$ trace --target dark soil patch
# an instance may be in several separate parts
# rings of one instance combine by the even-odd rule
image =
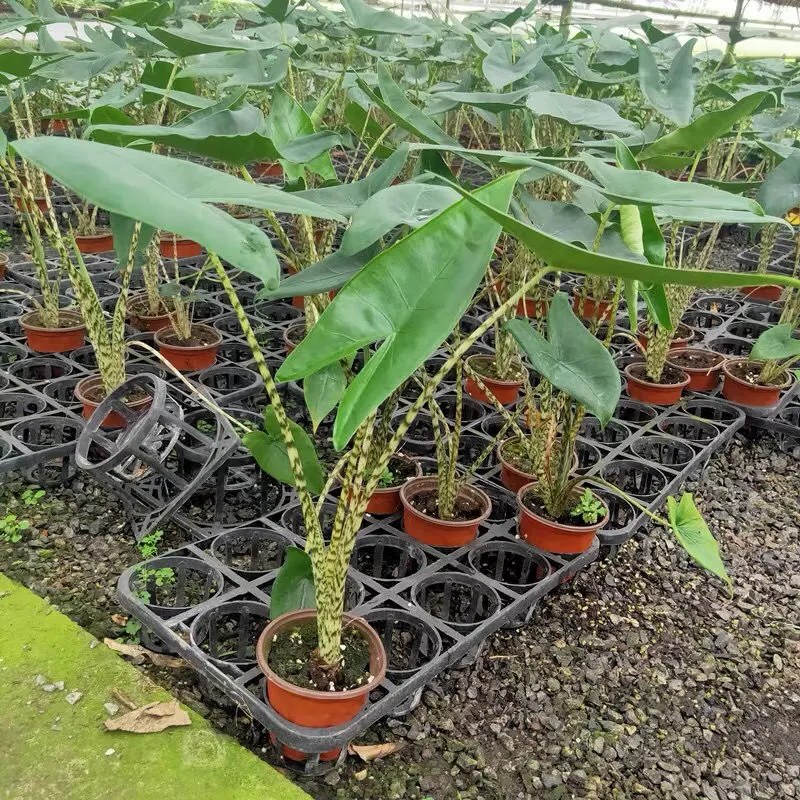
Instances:
[[[684,369],[707,370],[711,370],[719,366],[724,359],[721,355],[713,352],[695,349],[685,349],[672,352],[669,356],[669,360],[672,364]]]
[[[484,357],[472,357],[469,363],[473,370],[482,377],[497,381],[506,382],[522,382],[524,378],[524,371],[521,365],[517,363],[510,365],[505,374],[502,375],[494,358],[490,356]]]
[[[555,519],[547,510],[545,505],[536,493],[534,488],[532,488],[523,496],[522,501],[526,508],[538,516],[561,525],[566,525],[576,527],[590,527],[594,524],[585,523],[580,516],[571,516],[570,511],[577,503],[580,496],[579,492],[573,495],[566,511]]]
[[[370,655],[368,642],[360,631],[353,627],[345,627],[342,633],[342,657],[341,666],[333,675],[326,665],[321,664],[317,653],[318,635],[316,622],[305,622],[279,632],[270,646],[268,661],[270,668],[281,678],[301,688],[328,692],[332,681],[336,691],[343,691],[357,688],[366,684],[370,678],[369,667]]]
[[[206,328],[201,326],[193,325],[191,328],[191,336],[187,339],[181,339],[175,331],[159,332],[158,338],[164,344],[172,347],[183,348],[193,348],[206,347],[220,343],[220,336],[218,332],[212,329]]]
[[[504,443],[501,448],[502,457],[519,471],[532,475],[534,474],[534,466],[529,456],[528,451],[523,442],[518,439],[513,439]]]
[[[763,366],[763,362],[754,362],[742,361],[729,364],[726,369],[735,377],[742,381],[752,385],[773,386],[782,386],[786,379],[786,375],[781,375],[769,382],[765,382],[760,379],[761,371]]]
[[[103,385],[99,384],[83,389],[82,393],[85,399],[94,404],[99,405],[105,400],[107,393]],[[149,394],[142,390],[136,390],[125,395],[123,402],[127,405],[132,405],[146,399],[151,398]]]
[[[646,364],[644,362],[634,364],[630,370],[630,374],[638,380],[656,385],[661,385],[665,386],[670,385],[680,384],[684,382],[686,378],[686,374],[680,369],[667,363],[663,369],[660,381],[656,383],[649,378],[646,372]]]
[[[416,463],[405,458],[393,456],[389,459],[388,468],[388,473],[384,472],[379,481],[378,488],[394,488],[402,485],[409,479],[417,476],[418,470]]]
[[[455,502],[453,515],[449,520],[445,520],[440,516],[437,492],[434,490],[417,493],[410,500],[412,506],[417,510],[431,517],[445,521],[468,522],[480,517],[484,512],[484,506],[479,502],[461,494],[458,495]]]

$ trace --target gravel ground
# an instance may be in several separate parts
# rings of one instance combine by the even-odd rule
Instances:
[[[405,719],[380,724],[364,737],[365,742],[403,742],[402,751],[367,766],[351,758],[343,768],[316,779],[297,778],[314,798],[590,798],[747,798],[800,797],[800,477],[795,460],[780,452],[771,437],[754,442],[737,437],[729,452],[714,459],[697,490],[699,502],[719,540],[736,589],[730,600],[719,582],[700,573],[662,529],[627,544],[614,561],[600,563],[545,600],[529,627],[492,636],[474,667],[444,673],[424,695],[423,703]],[[121,635],[113,594],[117,575],[138,557],[119,520],[116,505],[88,480],[76,479],[71,488],[50,492],[34,507],[20,503],[21,484],[7,484],[0,504],[34,524],[17,544],[0,544],[0,568],[47,598],[98,637]],[[149,671],[212,721],[270,759],[264,732],[200,687],[190,670]],[[168,531],[165,546],[178,544],[178,535]]]

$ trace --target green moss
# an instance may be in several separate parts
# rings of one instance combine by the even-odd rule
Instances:
[[[35,798],[141,800],[163,797],[197,800],[301,800],[309,796],[232,739],[213,730],[204,719],[190,711],[192,726],[146,735],[104,731],[105,703],[116,702],[111,691],[117,688],[139,704],[170,698],[169,694],[100,643],[92,647],[92,637],[31,592],[0,574],[0,705],[3,723],[0,727],[0,783],[4,797],[27,800]],[[64,691],[46,692],[34,682],[38,674],[53,682],[64,681]],[[69,705],[65,696],[74,690],[83,693],[76,705]]]

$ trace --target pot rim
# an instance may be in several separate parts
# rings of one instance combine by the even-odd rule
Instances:
[[[75,234],[75,239],[93,239],[106,238],[113,235],[111,230],[106,228],[98,229],[97,230],[102,232],[100,232],[93,234]]]
[[[169,312],[152,316],[151,315],[139,312],[136,308],[136,304],[147,299],[146,293],[143,292],[133,295],[128,303],[128,315],[144,320],[149,320],[160,319],[164,317],[169,317]]]
[[[479,374],[482,381],[487,384],[502,387],[520,387],[523,383],[525,379],[515,380],[500,380]],[[496,355],[491,353],[474,353],[465,360],[470,363],[473,359],[482,359],[491,361],[496,359]],[[520,369],[524,370],[524,366],[519,359],[514,359],[514,362],[519,365]],[[466,376],[468,380],[470,376]]]
[[[169,233],[161,233],[159,236],[159,242],[171,243],[174,241],[175,243],[190,242],[195,244],[199,244],[194,240],[189,238],[182,235]]]
[[[191,323],[191,330],[200,329],[213,333],[216,337],[217,341],[203,345],[185,346],[178,343],[163,342],[160,334],[165,334],[174,333],[172,326],[166,326],[153,333],[154,340],[158,346],[172,349],[176,349],[187,352],[193,352],[206,351],[212,348],[217,348],[222,341],[222,335],[219,330],[203,323]]]
[[[468,520],[442,520],[424,513],[413,507],[408,496],[409,487],[423,491],[433,489],[438,483],[438,476],[423,476],[410,479],[400,487],[400,499],[404,509],[423,519],[448,528],[461,528],[482,523],[490,516],[492,509],[492,500],[482,489],[470,484],[460,487],[458,494],[466,493],[475,495],[484,502],[484,512],[478,517]]]
[[[47,332],[54,333],[58,332],[69,333],[87,328],[79,311],[74,311],[67,309],[59,309],[59,319],[64,315],[80,320],[80,324],[68,327],[50,328],[32,324],[29,320],[39,314],[38,310],[29,311],[19,317],[19,323],[24,329],[39,332]]]
[[[746,358],[738,358],[734,359],[726,359],[722,366],[722,370],[726,377],[737,383],[750,389],[758,391],[768,391],[783,390],[792,385],[793,379],[791,371],[787,370],[787,376],[783,384],[777,385],[771,385],[767,386],[759,384],[752,384],[743,380],[729,371],[729,367],[741,363],[746,363],[763,364],[763,361],[751,361]]]
[[[504,439],[497,445],[497,455],[502,465],[507,467],[522,475],[530,475],[534,477],[533,475],[522,470],[503,456],[503,447],[510,442],[519,440],[520,436],[512,436]]]
[[[393,457],[411,463],[415,466],[416,471],[416,475],[409,477],[404,483],[423,476],[422,466],[417,459],[400,452],[397,452],[392,454],[389,460],[390,462]],[[399,492],[404,484],[392,487],[379,487],[374,490],[373,495],[378,494],[386,494]]]
[[[631,374],[630,370],[637,366],[644,366],[646,362],[642,361],[637,361],[625,366],[624,373],[627,378],[637,384],[648,387],[662,388],[666,389],[679,387],[684,388],[690,383],[690,375],[682,368],[675,367],[683,373],[685,377],[684,381],[677,383],[657,383],[641,378],[639,378]]]
[[[102,383],[102,376],[98,373],[93,373],[83,377],[75,385],[73,391],[75,396],[80,402],[97,408],[103,401],[97,402],[85,397],[84,390],[91,384],[93,387],[98,382]],[[125,404],[130,408],[137,409],[146,404],[152,402],[152,398],[150,396]],[[126,375],[126,379],[134,376]]]
[[[604,518],[595,524],[579,526],[577,525],[568,525],[548,519],[537,514],[528,508],[523,502],[522,498],[538,481],[533,481],[520,488],[517,493],[517,501],[520,512],[527,515],[536,520],[569,534],[586,534],[592,531],[602,530],[607,524],[610,518],[610,511],[606,502],[599,494],[589,487],[593,494],[603,505],[606,510]],[[574,487],[578,490],[585,485],[583,482]]]
[[[728,359],[724,354],[720,353],[700,347],[689,347],[677,349],[668,353],[667,363],[676,368],[681,370],[689,375],[698,374],[706,375],[714,372],[720,370]],[[677,356],[681,354],[693,352],[700,352],[709,354],[717,357],[717,362],[713,366],[708,368],[698,367],[689,367],[676,364],[671,361],[671,356]]]
[[[361,631],[369,644],[370,656],[370,674],[374,676],[374,680],[354,689],[330,692],[302,687],[285,680],[275,673],[269,665],[268,658],[273,636],[291,624],[303,622],[317,617],[317,609],[299,609],[285,613],[268,623],[260,635],[256,647],[256,659],[259,667],[267,679],[283,690],[307,699],[324,702],[330,700],[344,700],[356,698],[367,694],[382,683],[385,677],[388,659],[382,642],[377,633],[363,617],[357,617],[346,613],[342,613],[342,619],[345,624],[351,623]],[[378,671],[372,671],[373,660]]]

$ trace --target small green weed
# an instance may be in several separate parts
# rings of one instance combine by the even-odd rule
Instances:
[[[31,524],[28,520],[20,519],[16,514],[10,513],[0,519],[0,540],[9,543],[18,543],[23,537],[23,532],[29,528]]]
[[[593,524],[604,517],[606,512],[605,508],[602,502],[592,493],[590,489],[586,488],[580,498],[578,502],[570,511],[570,516],[576,517],[580,517],[585,524]]]

